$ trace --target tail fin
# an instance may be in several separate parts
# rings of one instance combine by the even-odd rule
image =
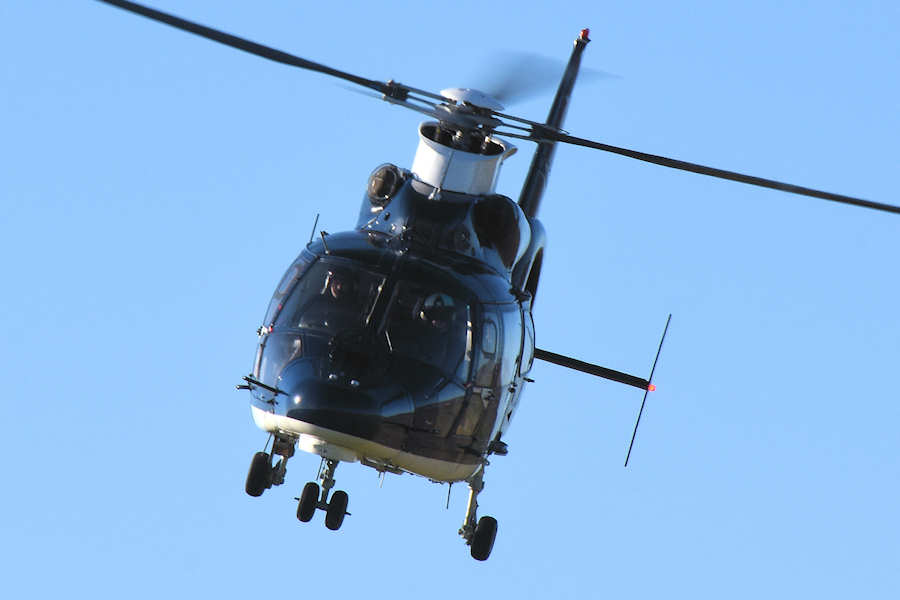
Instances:
[[[528,218],[534,218],[537,214],[540,203],[548,178],[556,146],[556,142],[540,142],[529,169],[519,200],[519,204]],[[549,127],[555,129],[561,129],[567,110],[569,101],[577,76],[581,60],[581,56],[589,40],[589,29],[583,29],[575,41],[573,50],[557,91],[545,124]]]

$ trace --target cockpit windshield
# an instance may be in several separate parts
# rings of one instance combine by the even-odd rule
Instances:
[[[422,275],[423,282],[401,279],[389,283],[384,275],[360,269],[358,265],[344,265],[341,261],[325,258],[313,263],[294,285],[276,318],[274,328],[262,343],[257,362],[259,376],[276,377],[287,363],[302,357],[325,356],[326,345],[328,361],[339,361],[351,355],[359,368],[375,369],[379,365],[394,364],[395,368],[413,375],[423,365],[434,367],[446,376],[467,379],[471,357],[472,329],[468,302],[451,292],[457,288],[452,283]],[[327,368],[343,369],[339,364],[331,362]]]
[[[369,325],[376,302],[384,285],[384,277],[358,268],[350,269],[325,261],[319,261],[302,277],[288,299],[278,317],[275,326],[278,330],[299,328],[334,333],[351,328],[365,327]]]
[[[447,374],[459,373],[460,378],[465,379],[467,370],[471,338],[468,306],[465,302],[429,285],[401,280],[396,286],[384,325],[385,335],[392,353],[441,368]]]

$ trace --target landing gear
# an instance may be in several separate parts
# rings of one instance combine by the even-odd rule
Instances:
[[[347,493],[343,491],[335,491],[331,499],[326,510],[325,524],[328,529],[333,530],[338,530],[343,522],[349,498]]]
[[[269,488],[272,484],[273,476],[270,464],[271,458],[269,454],[265,452],[258,452],[253,456],[246,480],[245,486],[245,490],[248,495],[255,497],[261,496],[265,490]]]
[[[309,522],[312,518],[317,507],[319,492],[319,486],[314,482],[308,482],[304,487],[298,502],[297,513],[297,518],[302,522]]]
[[[334,491],[329,501],[329,495],[335,484],[334,474],[340,461],[323,458],[319,468],[318,477],[321,483],[311,482],[306,483],[299,498],[295,498],[298,502],[296,513],[299,522],[310,522],[318,508],[326,512],[325,525],[329,530],[337,530],[341,527],[345,516],[350,514],[347,510],[349,498],[345,491]],[[249,496],[258,497],[271,487],[283,484],[285,477],[287,460],[294,455],[296,439],[275,437],[271,454],[265,451],[258,452],[253,456],[244,489]],[[278,461],[273,465],[275,455],[280,455]]]
[[[276,438],[271,455],[265,451],[254,453],[245,483],[245,490],[248,495],[255,497],[261,496],[267,488],[283,484],[286,472],[286,464],[288,460],[294,453],[295,440],[289,439]],[[275,455],[282,456],[273,467],[272,462]]]
[[[345,516],[351,514],[346,511],[349,501],[348,493],[341,491],[334,491],[329,502],[328,496],[335,483],[334,474],[338,464],[337,460],[323,458],[319,471],[319,478],[321,482],[321,494],[319,484],[310,481],[306,484],[298,500],[297,517],[301,522],[307,522],[311,520],[317,508],[326,511],[325,524],[329,530],[338,530],[341,526]]]
[[[490,556],[497,533],[497,520],[487,515],[477,520],[477,496],[483,490],[484,484],[483,480],[484,466],[469,480],[470,491],[465,520],[459,531],[459,533],[470,547],[470,553],[473,558],[480,561],[485,561]]]
[[[471,556],[477,560],[482,561],[487,560],[491,552],[495,539],[497,531],[497,522],[495,518],[489,516],[485,516],[480,518],[476,527],[471,544]]]

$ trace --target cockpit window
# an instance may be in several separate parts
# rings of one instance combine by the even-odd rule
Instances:
[[[421,284],[403,281],[397,284],[385,321],[384,330],[391,352],[441,368],[447,374],[458,374],[462,378],[466,378],[469,356],[469,346],[471,342],[469,311],[467,303],[444,292]]]
[[[343,353],[356,358],[370,352],[369,364],[393,365],[400,370],[419,369],[413,373],[424,372],[426,366],[439,370],[447,378],[466,382],[472,362],[473,331],[469,304],[452,284],[432,277],[422,277],[428,281],[413,281],[403,278],[387,284],[386,277],[332,257],[325,257],[313,263],[290,288],[275,319],[274,328],[263,337],[255,372],[276,378],[285,364],[302,357],[327,356],[333,361]],[[374,352],[381,357],[376,362]]]
[[[319,261],[309,269],[293,289],[276,321],[276,329],[297,328],[319,330],[333,333],[351,328],[368,326],[372,318],[373,309],[384,284],[382,276],[355,268],[346,268],[336,263]]]
[[[285,298],[296,282],[310,264],[308,260],[301,256],[288,269],[279,283],[271,300],[264,319],[263,324],[267,326],[272,324],[283,306]]]

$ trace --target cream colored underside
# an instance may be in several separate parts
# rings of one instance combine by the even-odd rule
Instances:
[[[254,421],[259,428],[271,433],[277,433],[298,439],[298,446],[300,450],[344,462],[356,462],[361,460],[369,466],[382,465],[388,470],[399,469],[437,481],[450,482],[466,480],[478,471],[480,465],[463,464],[423,457],[391,448],[371,441],[320,427],[284,416],[276,415],[251,406],[251,410]]]

